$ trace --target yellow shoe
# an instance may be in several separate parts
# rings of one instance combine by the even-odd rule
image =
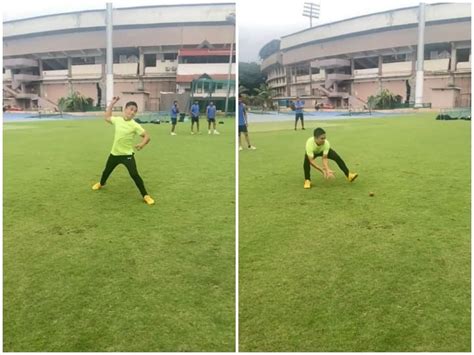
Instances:
[[[156,202],[150,197],[152,196],[147,195],[146,194],[143,198],[146,204],[151,205],[152,205]]]
[[[98,190],[102,188],[102,184],[101,186],[100,182],[97,183],[92,186],[92,190]]]
[[[310,189],[311,187],[311,181],[309,180],[305,180],[304,185],[304,189]]]
[[[353,182],[358,176],[358,174],[356,173],[349,173],[348,177],[347,178],[349,182]]]

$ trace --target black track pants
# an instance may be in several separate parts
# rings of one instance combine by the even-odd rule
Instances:
[[[108,178],[115,168],[120,164],[125,165],[131,177],[134,181],[142,196],[148,195],[145,188],[144,183],[138,172],[134,155],[129,155],[115,156],[110,154],[107,161],[106,166],[102,174],[100,182],[101,185],[105,185]]]

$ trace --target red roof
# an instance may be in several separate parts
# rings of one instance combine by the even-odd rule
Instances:
[[[218,49],[220,50],[204,48],[201,49],[197,48],[193,48],[191,49],[180,49],[179,52],[179,56],[229,56],[230,52],[230,49]],[[235,51],[233,51],[233,54],[235,54]]]
[[[203,74],[195,74],[191,75],[177,75],[176,80],[177,83],[186,83],[191,82],[195,79],[199,79],[202,75]],[[208,75],[214,80],[227,80],[227,74],[206,74]],[[231,74],[231,80],[235,80],[235,74]]]

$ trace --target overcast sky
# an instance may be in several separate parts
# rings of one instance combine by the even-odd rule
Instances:
[[[366,0],[237,0],[237,22],[239,34],[239,61],[259,61],[258,53],[262,46],[271,40],[309,27],[309,19],[302,16],[304,2],[314,2],[320,4],[321,12],[319,20],[313,20],[313,26],[356,16],[404,7],[417,6],[420,1],[412,0],[386,0],[380,1]],[[21,0],[16,1],[2,0],[1,6],[4,21],[9,20],[58,13],[97,9],[105,9],[106,0],[80,0],[76,1],[54,0],[31,1]],[[110,0],[114,7],[128,7],[154,5],[206,3],[230,3],[235,1],[217,0]],[[424,0],[425,3],[438,3],[443,1]],[[460,0],[456,2],[472,2],[468,0]]]

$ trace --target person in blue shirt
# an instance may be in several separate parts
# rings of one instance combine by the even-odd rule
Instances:
[[[250,144],[250,142],[248,134],[248,125],[246,107],[245,109],[245,104],[243,103],[241,95],[239,95],[239,123],[238,121],[239,127],[239,150],[243,150],[241,142],[241,133],[244,133],[245,139],[246,139],[248,148],[252,150],[254,150],[257,148]]]
[[[171,131],[171,135],[175,136],[176,134],[175,130],[177,122],[177,118],[179,113],[178,101],[174,100],[171,109],[170,113],[172,126]]]
[[[216,107],[212,101],[211,101],[207,107],[206,110],[207,117],[208,123],[208,134],[211,134],[211,122],[213,125],[213,133],[216,134],[220,134],[216,129]]]
[[[305,102],[301,100],[300,99],[299,95],[296,99],[296,102],[294,103],[295,111],[295,128],[293,129],[297,130],[297,125],[299,118],[301,121],[302,130],[305,130],[304,125],[304,119],[303,110]]]
[[[198,101],[195,101],[193,105],[191,107],[191,134],[194,134],[194,123],[196,123],[197,130],[197,134],[199,134],[199,114],[200,110],[199,106]]]

